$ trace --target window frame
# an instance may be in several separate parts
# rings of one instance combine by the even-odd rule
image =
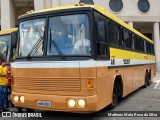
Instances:
[[[44,44],[44,52],[43,56],[31,56],[30,59],[29,59],[25,57],[16,56],[16,61],[46,61],[55,61],[60,60],[58,61],[63,61],[61,57],[59,56],[47,56],[47,50],[48,34],[48,29],[49,23],[48,25],[49,20],[48,18],[52,16],[59,16],[60,14],[63,15],[80,14],[87,14],[89,17],[89,26],[91,42],[91,50],[92,48],[91,56],[67,56],[65,60],[69,60],[67,61],[74,60],[83,60],[94,59],[95,57],[94,52],[95,54],[94,45],[94,35],[93,30],[94,26],[93,25],[94,21],[93,12],[95,10],[89,7],[87,7],[85,8],[68,9],[64,10],[50,11],[49,11],[42,13],[29,14],[25,16],[21,16],[18,21],[18,25],[19,24],[24,21],[38,19],[42,18],[46,18],[46,22],[45,31],[44,39],[45,37]],[[17,52],[19,52],[19,45],[20,41],[19,34],[19,30],[18,28],[18,32],[17,47]]]
[[[109,20],[109,41],[111,46],[119,48],[123,48],[123,44],[122,35],[122,26],[116,22],[112,20]],[[119,45],[115,44],[111,42],[110,29],[111,25],[110,27],[110,24],[113,24],[118,28],[119,32],[119,38],[118,43]],[[120,43],[121,43],[122,44],[120,44]]]
[[[49,19],[52,18],[60,16],[74,15],[85,14],[88,16],[89,27],[88,28],[90,32],[89,32],[90,46],[91,50],[91,54],[89,55],[63,55],[66,57],[89,57],[93,56],[93,51],[92,42],[93,42],[91,30],[91,21],[90,23],[91,19],[89,13],[83,12],[76,12],[71,14],[70,12],[70,14],[66,13],[60,14],[62,15],[57,14],[55,15],[51,15],[47,16],[48,18],[48,20],[46,32],[47,36],[46,43],[46,51],[45,55],[48,57],[59,57],[59,55],[48,55],[47,53],[48,49],[47,45],[48,47],[48,42],[49,34],[48,36],[49,32],[48,30],[49,28]]]
[[[122,29],[122,42],[123,42],[122,44],[124,49],[128,50],[132,50],[133,48],[133,43],[131,35],[133,34],[126,28],[124,26]],[[127,42],[125,39],[124,38],[124,29],[126,33],[127,32],[129,37]],[[130,42],[130,47],[127,47],[128,42]],[[123,44],[125,43],[126,41],[126,44]]]
[[[94,11],[93,13],[94,15],[94,24],[96,24],[97,21],[103,21],[105,24],[104,23],[105,27],[104,25],[105,31],[105,42],[98,42],[97,39],[97,30],[96,25],[93,26],[95,26],[94,29],[94,34],[95,32],[94,36],[95,40],[94,38],[95,50],[95,59],[98,60],[109,60],[110,58],[109,43],[109,32],[108,34],[109,30],[107,27],[109,25],[107,24],[109,20],[110,19],[99,12],[95,10]],[[98,50],[97,46],[98,44],[103,45],[105,45],[105,48],[107,52],[106,51],[106,56],[100,55],[98,55]],[[100,17],[98,18],[97,16],[98,16]],[[95,14],[97,14],[96,16]]]

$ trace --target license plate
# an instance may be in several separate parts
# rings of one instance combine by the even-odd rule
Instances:
[[[51,105],[52,105],[50,101],[38,101],[38,106],[42,106],[51,107]]]

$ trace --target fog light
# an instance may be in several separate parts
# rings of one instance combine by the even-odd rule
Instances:
[[[24,96],[21,96],[20,98],[20,102],[24,103],[24,99],[25,100]]]
[[[72,108],[75,107],[76,103],[74,99],[70,99],[69,101],[68,99],[68,107]]]
[[[13,98],[14,102],[18,102],[19,101],[19,97],[18,96],[14,96]]]
[[[77,101],[78,106],[82,108],[84,108],[86,105],[86,103],[84,99],[81,99]]]

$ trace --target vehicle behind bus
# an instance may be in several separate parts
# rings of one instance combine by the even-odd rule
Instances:
[[[4,30],[0,31],[0,59],[2,59],[2,58],[6,60],[7,60],[8,63],[10,63],[10,61],[14,59],[14,54],[16,50],[17,36],[17,28],[11,28],[13,29]]]

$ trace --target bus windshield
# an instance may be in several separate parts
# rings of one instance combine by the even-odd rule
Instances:
[[[10,54],[11,40],[11,35],[2,35],[4,36],[0,36],[0,57],[6,59],[8,62]]]
[[[20,23],[19,31],[20,35],[19,54],[17,55],[22,56],[27,56],[33,48],[38,41],[44,36],[44,32],[46,21],[46,19],[44,18],[40,19],[37,19],[25,21]],[[43,54],[43,49],[42,44],[39,44],[39,47],[37,47],[36,52],[32,52],[32,55],[30,56],[42,56]]]
[[[62,16],[50,17],[49,20],[48,36],[47,55],[59,55],[58,49],[61,53],[61,54],[71,56],[77,55],[86,56],[90,56],[91,52],[91,45],[89,33],[89,23],[88,16],[85,14],[77,14],[73,15],[66,15]]]

